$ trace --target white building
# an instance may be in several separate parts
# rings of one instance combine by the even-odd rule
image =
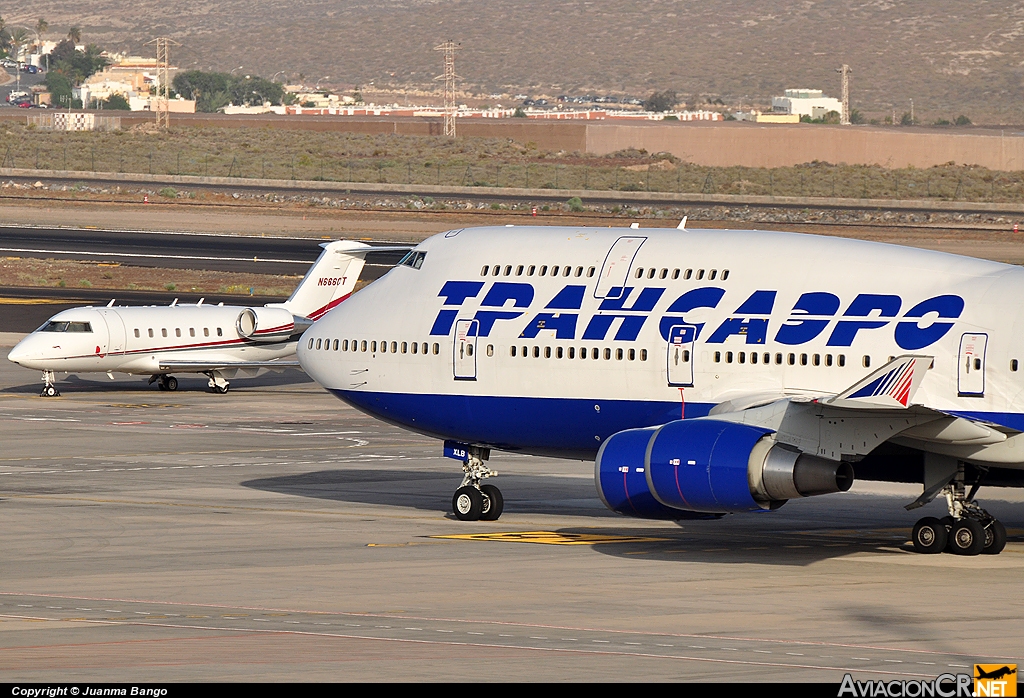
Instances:
[[[796,115],[800,117],[807,116],[815,119],[824,117],[827,113],[833,111],[837,112],[842,120],[843,113],[842,102],[837,99],[825,96],[821,90],[801,89],[786,89],[783,97],[776,96],[772,98],[772,112],[778,114],[787,114]]]

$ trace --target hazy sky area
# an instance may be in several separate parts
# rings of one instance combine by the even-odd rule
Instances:
[[[431,79],[442,71],[440,57],[432,48],[449,37],[461,43],[457,66],[465,87],[483,92],[527,92],[533,95],[588,92],[645,95],[654,90],[673,89],[686,96],[691,104],[716,97],[734,106],[766,104],[785,87],[819,88],[838,97],[840,81],[834,70],[846,62],[852,67],[851,106],[875,115],[906,111],[912,98],[920,121],[966,114],[977,122],[1021,122],[1024,2],[933,0],[805,0],[587,0],[559,2],[544,0],[294,0],[286,3],[249,0],[137,0],[129,4],[116,0],[42,1],[0,9],[7,22],[33,25],[40,16],[50,21],[50,38],[58,38],[72,23],[81,27],[83,39],[109,49],[148,53],[145,41],[167,35],[184,44],[173,56],[180,67],[227,71],[233,68],[282,80],[299,76],[344,85],[435,85]]]

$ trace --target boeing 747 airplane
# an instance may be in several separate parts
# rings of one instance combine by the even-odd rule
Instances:
[[[670,520],[777,509],[791,499],[848,491],[855,479],[921,483],[924,490],[911,509],[943,496],[950,516],[922,518],[913,528],[913,546],[921,553],[998,554],[1006,543],[1006,529],[974,499],[981,486],[1024,487],[1024,305],[1024,269],[995,262],[858,240],[764,231],[507,227],[455,230],[434,236],[414,248],[399,265],[305,332],[297,358],[308,374],[343,401],[385,421],[444,441],[445,454],[461,461],[465,477],[451,503],[459,520],[498,519],[504,504],[487,463],[491,449],[594,461],[597,491],[608,508],[628,516]]]
[[[113,300],[105,307],[81,307],[62,311],[15,346],[8,357],[11,362],[43,372],[43,397],[59,396],[55,374],[99,372],[149,376],[163,390],[176,390],[178,382],[172,373],[205,373],[214,392],[227,393],[230,379],[240,374],[254,375],[261,369],[279,369],[299,365],[293,358],[299,335],[352,293],[363,267],[366,252],[386,249],[355,242],[338,241],[321,245],[325,249],[287,301],[262,307],[240,307],[204,304],[182,305],[130,307],[114,306]]]

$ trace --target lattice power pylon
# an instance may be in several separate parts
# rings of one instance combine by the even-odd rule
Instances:
[[[169,69],[170,65],[169,50],[171,45],[180,46],[182,45],[170,38],[160,37],[147,43],[146,45],[155,44],[156,48],[157,72],[160,85],[161,99],[158,99],[156,113],[158,127],[169,128],[169,102],[170,82]]]
[[[451,39],[434,48],[434,50],[443,52],[444,64],[444,74],[436,77],[435,80],[444,80],[444,130],[445,136],[456,137],[456,81],[461,78],[455,74],[455,52],[461,47]]]
[[[841,73],[841,96],[842,106],[841,125],[850,125],[849,81],[849,75],[852,72],[847,64],[843,64],[836,72]]]

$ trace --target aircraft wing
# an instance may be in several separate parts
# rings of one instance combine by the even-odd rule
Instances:
[[[221,371],[236,369],[258,369],[281,370],[288,368],[301,368],[297,360],[242,361],[227,359],[220,362],[215,359],[203,361],[167,359],[159,361],[159,367],[161,371],[200,372],[217,370]]]

